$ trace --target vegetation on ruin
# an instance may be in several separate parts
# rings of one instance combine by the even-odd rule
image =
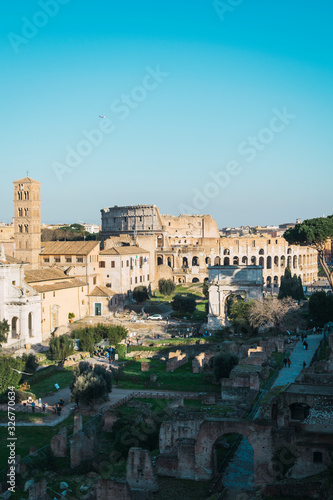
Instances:
[[[228,378],[232,369],[237,365],[239,360],[238,356],[230,352],[221,352],[214,356],[213,360],[213,364],[214,376],[216,382],[220,382],[222,378]]]
[[[164,296],[168,296],[172,295],[176,288],[175,283],[170,279],[161,278],[158,282],[158,287],[160,294],[162,294]]]
[[[73,374],[73,380],[71,386],[71,401],[92,406],[96,403],[104,402],[108,400],[108,395],[112,389],[112,374],[108,371],[106,367],[99,365],[92,366],[89,362],[81,361],[75,368]]]
[[[49,350],[48,355],[50,359],[57,361],[63,362],[69,355],[73,354],[74,350],[74,345],[73,340],[66,335],[62,335],[51,339],[49,345]]]
[[[292,244],[305,246],[309,246],[317,250],[320,264],[327,278],[333,291],[333,275],[325,260],[325,256],[326,244],[329,239],[333,239],[333,215],[327,217],[315,218],[306,220],[292,228],[287,229],[283,236],[289,244]]]
[[[282,278],[278,296],[278,299],[282,299],[286,297],[290,297],[296,300],[304,300],[305,298],[301,278],[295,274],[292,276],[290,268],[286,267],[284,275]]]
[[[149,295],[148,290],[146,286],[140,286],[142,285],[135,287],[132,293],[133,299],[138,303],[143,303],[149,299]]]

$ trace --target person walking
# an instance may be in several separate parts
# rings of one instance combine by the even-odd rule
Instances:
[[[288,368],[290,368],[291,362],[290,358],[289,357],[287,358]]]
[[[285,357],[283,361],[284,363],[284,367],[288,366],[287,365],[287,358]]]
[[[35,403],[33,400],[31,404],[32,412],[35,413]]]

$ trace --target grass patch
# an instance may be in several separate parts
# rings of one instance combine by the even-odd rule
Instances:
[[[205,373],[193,374],[190,361],[173,372],[175,373],[166,372],[166,363],[150,359],[150,372],[141,372],[141,361],[133,361],[126,366],[124,370],[125,375],[125,379],[120,381],[118,387],[123,388],[150,389],[202,392],[220,392],[220,386],[212,383],[207,377],[212,379],[212,374]],[[150,382],[150,374],[157,374],[157,383]]]
[[[60,371],[56,373],[51,373],[50,376],[38,382],[30,384],[30,392],[34,393],[37,398],[41,398],[50,392],[55,390],[55,386],[56,382],[60,387],[61,390],[67,387],[71,384],[73,377],[73,370],[66,367],[64,371]]]

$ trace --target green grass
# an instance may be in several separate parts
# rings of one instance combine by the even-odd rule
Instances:
[[[28,455],[30,446],[33,446],[38,449],[50,443],[51,438],[59,432],[60,428],[67,427],[68,434],[71,434],[73,430],[73,416],[69,416],[68,418],[56,426],[52,427],[46,426],[36,426],[32,425],[28,427],[22,427],[18,426],[15,431],[15,437],[17,437],[16,446],[16,455],[20,455],[22,459]],[[6,452],[0,453],[0,470],[4,469],[7,465],[8,455]],[[6,427],[0,427],[0,443],[5,443],[8,436],[8,431]]]
[[[15,411],[16,419],[17,422],[32,422],[39,421],[45,418],[48,414],[40,412],[36,413],[32,413],[30,409],[30,413],[21,411]],[[0,411],[0,422],[3,423],[7,423],[8,419],[8,412],[6,411]]]
[[[73,370],[68,368],[67,367],[64,371],[60,371],[56,373],[52,374],[47,378],[41,381],[36,383],[32,383],[30,386],[30,392],[34,393],[37,398],[43,397],[48,393],[55,390],[54,384],[57,383],[61,389],[68,387],[71,383],[73,378]]]
[[[148,389],[161,390],[190,391],[197,392],[220,392],[220,386],[213,384],[205,379],[206,373],[193,374],[190,361],[176,370],[172,373],[166,371],[166,364],[156,360],[150,359],[150,372],[141,372],[141,361],[134,361],[127,365],[124,370],[125,375],[125,379],[119,382],[119,387],[124,388]],[[150,374],[157,374],[157,383],[149,383]]]

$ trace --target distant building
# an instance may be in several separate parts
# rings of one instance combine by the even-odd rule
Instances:
[[[84,223],[82,224],[86,232],[88,232],[91,234],[98,234],[100,231],[102,226],[95,224]]]

